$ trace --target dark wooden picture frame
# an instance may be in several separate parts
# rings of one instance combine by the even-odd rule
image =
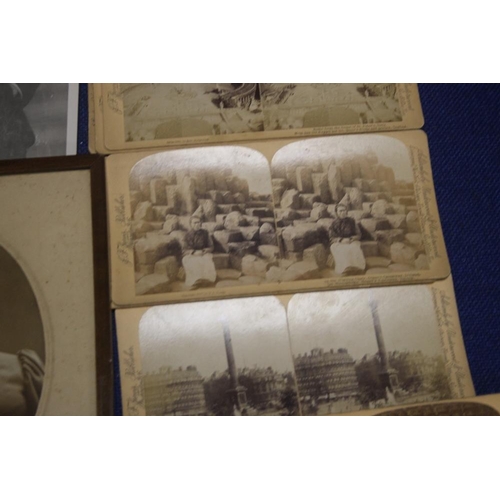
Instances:
[[[15,176],[31,174],[85,170],[90,171],[91,213],[92,217],[93,279],[94,303],[96,386],[96,415],[113,415],[113,372],[112,349],[112,331],[111,327],[112,315],[110,304],[108,262],[108,249],[104,158],[98,155],[81,155],[79,156],[42,158],[38,159],[6,160],[0,161],[0,181],[2,176]]]

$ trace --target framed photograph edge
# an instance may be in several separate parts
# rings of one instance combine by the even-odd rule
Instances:
[[[104,157],[97,155],[80,155],[74,156],[51,157],[28,159],[0,160],[0,176],[17,175],[84,170],[90,170],[91,212],[92,222],[93,274],[95,342],[96,377],[96,415],[101,416],[113,415],[113,371],[111,327],[112,315],[110,304],[109,273],[106,193],[105,184]]]

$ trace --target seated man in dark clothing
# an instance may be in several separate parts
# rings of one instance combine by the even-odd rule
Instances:
[[[345,205],[339,204],[336,208],[337,219],[333,222],[332,228],[334,235],[331,243],[340,243],[347,239],[347,243],[350,243],[354,241],[360,241],[361,237],[361,232],[355,220],[347,215],[347,208]]]
[[[216,271],[212,256],[214,245],[211,237],[207,231],[201,227],[201,218],[193,216],[191,219],[191,230],[187,232],[185,237],[186,247],[182,261],[186,276],[185,283],[188,288],[196,288],[199,286],[213,285],[217,279]]]
[[[342,275],[357,274],[364,273],[366,266],[366,262],[360,244],[361,232],[355,220],[347,215],[347,207],[340,203],[336,208],[337,219],[333,223],[332,228],[333,234],[330,243],[331,243],[330,250],[334,259],[334,268],[336,273]]]
[[[185,240],[188,251],[192,254],[197,254],[201,255],[205,253],[212,253],[214,247],[212,239],[207,230],[201,228],[201,219],[197,217],[192,217],[190,222],[192,229],[187,232],[186,235]]]

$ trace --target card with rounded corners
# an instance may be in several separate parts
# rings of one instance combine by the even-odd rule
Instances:
[[[447,277],[450,271],[435,198],[426,135],[419,130],[393,133],[340,136],[262,142],[165,151],[112,155],[106,159],[112,288],[112,301],[116,307],[305,291],[430,282]]]
[[[101,94],[103,106],[96,120],[102,130],[101,139],[96,144],[99,153],[107,153],[252,140],[417,129],[423,126],[423,116],[416,84],[379,83],[375,84],[359,83],[302,83],[218,84],[214,83],[196,84],[192,83],[174,84],[116,84],[93,84]]]
[[[279,296],[238,298],[205,302],[162,305],[146,308],[120,309],[115,312],[116,316],[123,407],[125,415],[328,415],[407,404],[429,404],[436,401],[475,396],[464,348],[451,277],[431,284],[305,293]]]

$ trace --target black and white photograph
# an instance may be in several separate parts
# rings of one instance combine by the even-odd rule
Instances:
[[[0,159],[12,159],[56,156],[75,155],[77,142],[78,84],[56,83],[1,83],[0,88]]]
[[[42,391],[45,371],[45,351],[44,330],[37,299],[28,278],[19,263],[4,247],[0,246],[0,329],[1,333],[0,338],[0,416],[32,416],[36,414]]]
[[[265,131],[355,125],[378,123],[397,122],[402,120],[396,83],[379,83],[375,84],[361,83],[291,83],[287,84],[277,83],[262,83],[260,87]]]
[[[307,415],[323,415],[415,403],[427,403],[453,397],[448,379],[437,316],[430,288],[424,285],[393,287],[300,294],[294,296],[289,302],[287,313],[293,358],[302,414]]]
[[[246,416],[273,415],[290,416],[299,414],[298,401],[289,341],[285,308],[276,297],[257,297],[221,301],[201,302],[196,304],[196,314],[191,304],[175,304],[150,308],[143,315],[139,323],[139,338],[142,366],[141,375],[146,415],[201,415]]]
[[[129,142],[199,136],[222,135],[263,131],[263,117],[260,102],[259,86],[255,83],[203,83],[155,84],[151,83],[135,84],[122,84],[120,86],[120,97],[123,104],[125,140]]]
[[[134,249],[136,295],[192,290],[202,287],[226,287],[258,284],[265,281],[267,271],[272,263],[278,262],[279,254],[276,238],[276,228],[273,212],[270,171],[267,159],[260,152],[235,145],[164,152],[149,156],[138,162],[130,172],[131,230]]]
[[[360,136],[351,136],[308,139],[292,143],[280,149],[274,156],[271,163],[273,194],[281,253],[288,262],[302,262],[309,267],[309,276],[327,278],[352,275],[381,274],[428,269],[429,265],[421,229],[418,206],[416,202],[412,166],[407,146],[393,137],[370,135],[360,140]],[[283,267],[274,275],[279,282],[284,272]]]

